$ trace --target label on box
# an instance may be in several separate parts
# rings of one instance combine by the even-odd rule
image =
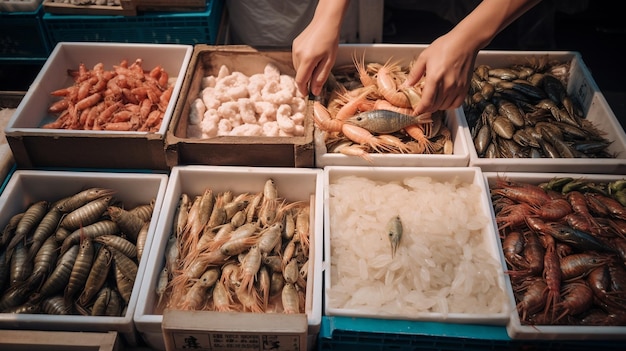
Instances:
[[[287,351],[305,351],[307,347],[307,335],[308,327],[306,314],[254,313],[232,312],[193,311],[165,310],[163,314],[162,329],[167,350],[190,350],[227,351],[241,350],[260,351],[268,350]]]
[[[172,350],[201,350],[222,351],[245,350],[257,351],[266,350],[295,351],[301,351],[300,344],[299,335],[259,334],[243,334],[222,332],[224,333],[173,332],[172,335],[173,346]]]

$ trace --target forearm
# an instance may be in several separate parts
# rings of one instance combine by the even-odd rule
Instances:
[[[319,0],[318,4],[316,8],[312,22],[323,22],[323,25],[339,34],[341,29],[341,25],[345,14],[349,5],[350,0]]]
[[[483,0],[477,7],[460,22],[456,26],[450,33],[463,39],[461,41],[471,46],[476,50],[484,49],[495,37],[499,33],[531,8],[542,0]]]

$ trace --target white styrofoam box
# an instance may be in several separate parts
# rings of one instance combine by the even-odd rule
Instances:
[[[192,45],[124,43],[61,42],[57,44],[33,82],[5,128],[5,133],[18,163],[30,167],[35,166],[121,168],[152,169],[166,169],[164,152],[163,140],[176,103],[193,49]],[[71,86],[75,83],[67,70],[77,70],[82,62],[89,70],[99,63],[103,64],[105,70],[111,70],[125,59],[130,64],[141,58],[143,70],[151,70],[160,65],[167,73],[173,88],[171,97],[158,132],[153,133],[136,131],[94,131],[40,128],[42,125],[56,119],[48,113],[49,106],[60,98],[50,95],[53,91]],[[90,152],[77,152],[80,148]]]
[[[610,154],[615,154],[615,158],[489,158],[479,157],[474,146],[469,127],[464,130],[468,144],[470,158],[469,165],[479,167],[485,172],[563,172],[607,174],[623,173],[626,169],[626,134],[597,85],[579,53],[570,51],[494,51],[482,50],[477,56],[476,65],[484,64],[496,68],[508,67],[514,64],[525,64],[530,59],[535,59],[546,56],[551,61],[570,63],[570,70],[567,86],[567,92],[582,108],[585,118],[594,124],[600,131],[604,132],[604,137],[612,142],[607,150]]]
[[[12,216],[23,211],[33,202],[42,200],[56,201],[92,187],[101,187],[116,190],[114,197],[130,208],[154,201],[154,208],[147,236],[145,247],[150,247],[157,225],[157,220],[165,194],[168,178],[167,174],[137,173],[87,172],[24,170],[15,170],[0,197],[0,223],[6,224]],[[147,257],[141,257],[131,296],[126,310],[123,316],[114,317],[104,316],[24,314],[0,313],[0,329],[17,329],[63,331],[118,331],[130,346],[137,343],[136,330],[133,323],[133,316],[139,293],[143,273],[146,268]]]
[[[552,340],[599,340],[626,339],[626,326],[594,326],[572,325],[558,325],[522,324],[518,313],[510,279],[506,278],[507,284],[506,288],[511,304],[511,316],[506,327],[508,335],[513,339]],[[612,181],[626,179],[624,175],[574,173],[516,172],[483,172],[485,187],[491,188],[497,179],[503,179],[537,185],[555,179],[563,177],[570,177],[574,179],[582,179],[596,183],[607,183]],[[500,258],[503,268],[507,267],[503,252],[502,243],[498,239]],[[492,214],[495,218],[495,213],[492,206]]]
[[[502,299],[502,305],[498,312],[470,313],[460,313],[426,312],[406,314],[385,314],[356,309],[340,308],[329,306],[329,299],[332,293],[333,280],[338,277],[332,273],[332,249],[334,234],[331,225],[331,219],[333,215],[330,205],[330,186],[337,183],[340,179],[351,176],[365,178],[378,184],[382,187],[386,186],[395,187],[390,185],[402,186],[404,180],[416,177],[425,177],[437,183],[468,184],[474,184],[481,189],[481,196],[475,200],[486,219],[486,223],[479,231],[485,244],[484,251],[491,259],[492,263],[499,262],[496,227],[491,214],[490,203],[481,170],[476,167],[367,167],[345,166],[329,166],[324,168],[324,289],[325,304],[324,309],[326,316],[362,317],[369,318],[445,322],[456,323],[504,325],[508,322],[510,311],[510,304],[505,292],[505,282],[506,276],[500,266],[494,268],[496,276],[492,277],[500,291]],[[375,199],[371,194],[363,194],[363,211],[376,209],[377,213],[388,207],[392,207],[397,198],[381,199]],[[390,270],[398,268],[386,262],[384,257],[366,257],[367,253],[347,252],[341,251],[345,254],[353,254],[365,261],[370,262],[376,261],[380,265],[388,265]],[[386,239],[387,233],[381,229],[381,242],[376,244],[389,248],[391,243]],[[372,271],[366,271],[363,275],[376,274]],[[403,236],[407,236],[409,231],[405,227]],[[390,297],[390,301],[394,301],[397,297]],[[363,251],[368,250],[358,245]],[[341,279],[350,279],[345,276]],[[364,267],[359,270],[364,271]]]
[[[315,139],[315,156],[316,166],[322,168],[326,166],[438,166],[442,167],[453,166],[468,166],[470,157],[467,138],[467,134],[462,131],[466,128],[466,121],[460,109],[446,110],[445,121],[446,125],[451,131],[454,148],[452,154],[448,155],[426,154],[370,154],[372,163],[358,156],[349,156],[337,153],[328,153],[320,132],[316,128]],[[366,62],[384,63],[390,60],[399,62],[402,66],[407,66],[427,45],[387,44],[341,44],[339,47],[335,67],[353,65],[353,55],[359,58],[364,56]]]
[[[165,249],[170,236],[175,214],[181,194],[200,194],[209,187],[217,193],[229,190],[236,194],[245,192],[256,193],[262,190],[266,181],[271,178],[275,181],[279,197],[285,198],[288,202],[299,201],[315,201],[310,205],[313,213],[310,224],[311,241],[309,259],[315,264],[309,264],[309,272],[307,282],[307,290],[306,315],[308,323],[308,343],[309,349],[314,345],[320,328],[322,303],[322,236],[323,186],[321,169],[301,168],[256,167],[191,165],[187,166],[174,166],[171,171],[167,191],[147,264],[149,268],[145,272],[139,299],[134,318],[135,325],[140,335],[150,347],[161,350],[165,349],[164,335],[162,330],[163,314],[154,310],[158,298],[155,291],[161,269],[165,262]],[[241,320],[241,325],[238,330],[246,329],[246,313],[239,313]],[[271,314],[267,313],[268,323],[270,318],[280,318],[280,314]]]

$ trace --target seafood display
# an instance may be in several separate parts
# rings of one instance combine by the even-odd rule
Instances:
[[[69,4],[79,6],[83,5],[85,6],[89,5],[108,6],[121,6],[121,4],[120,0],[49,0],[54,3]]]
[[[3,228],[0,244],[0,313],[13,313],[101,316],[122,316],[129,302],[138,269],[138,263],[142,256],[154,207],[154,201],[129,208],[115,198],[115,189],[93,187],[52,202],[42,200],[33,202],[22,212],[13,215]]]
[[[504,277],[495,251],[489,253],[489,235],[483,235],[484,228],[489,225],[489,218],[477,200],[483,191],[477,184],[467,183],[457,177],[447,180],[438,180],[431,176],[409,175],[390,181],[372,179],[368,176],[343,174],[330,181],[328,192],[330,263],[326,284],[326,303],[328,310],[350,310],[350,315],[418,319],[436,315],[442,319],[460,318],[467,322],[467,316],[503,315],[507,304],[503,284],[497,277]]]
[[[477,156],[483,158],[615,158],[608,150],[612,142],[605,137],[605,133],[588,120],[574,98],[567,91],[567,82],[569,78],[570,62],[549,61],[547,57],[530,58],[528,64],[519,64],[506,67],[493,67],[486,65],[478,65],[472,74],[470,91],[463,106]]]
[[[211,138],[219,136],[251,136],[286,137],[303,136],[305,132],[304,122],[306,111],[306,100],[297,91],[294,78],[289,75],[281,73],[276,65],[269,63],[264,66],[263,72],[248,76],[238,71],[232,71],[225,65],[221,65],[218,74],[203,77],[199,96],[191,102],[187,132],[187,137],[192,138]]]
[[[453,154],[453,144],[451,132],[445,123],[445,111],[416,115],[413,110],[421,95],[421,83],[411,88],[401,88],[401,84],[406,78],[408,68],[399,66],[390,59],[384,64],[372,62],[366,64],[364,60],[353,57],[353,65],[335,68],[330,76],[321,99],[314,101],[314,119],[316,127],[324,133],[323,139],[328,151],[370,159],[369,154],[374,153],[446,154]]]
[[[594,182],[582,178],[556,177],[539,184],[535,184],[498,177],[490,188],[495,217],[501,239],[503,254],[511,281],[521,323],[525,325],[574,325],[597,326],[626,326],[626,209],[625,205],[626,181]]]
[[[309,270],[310,204],[301,201],[289,202],[279,195],[275,181],[269,177],[260,192],[235,194],[231,191],[217,192],[207,187],[200,195],[181,194],[172,230],[165,252],[165,263],[155,290],[159,298],[156,308],[160,310],[165,309],[281,313],[292,314],[305,312],[307,278]]]
[[[142,66],[143,60],[139,58],[131,63],[124,59],[111,70],[106,70],[103,63],[98,63],[91,69],[81,63],[77,69],[67,70],[74,82],[71,86],[55,90],[50,95],[62,98],[49,105],[48,112],[57,116],[55,120],[44,124],[41,128],[52,129],[126,131],[134,131],[155,132],[159,130],[173,91],[168,72],[158,65],[148,71]]]

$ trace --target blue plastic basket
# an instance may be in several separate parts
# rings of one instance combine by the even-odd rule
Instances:
[[[41,3],[35,11],[21,12],[0,12],[0,60],[17,60],[22,61],[45,60],[51,52],[51,47],[44,29],[42,18],[43,14],[43,8]]]
[[[57,15],[49,13],[44,14],[43,21],[49,35],[49,39],[53,46],[60,42],[108,42],[131,43],[178,44],[194,45],[199,44],[215,44],[221,20],[223,7],[223,0],[209,0],[205,11],[199,12],[147,12],[132,16],[76,15]]]
[[[388,320],[361,318],[333,317],[323,316],[318,341],[318,350],[322,351],[333,350],[350,351],[381,351],[385,350],[402,351],[475,351],[496,350],[501,351],[538,350],[586,351],[591,349],[620,351],[626,349],[626,340],[613,340],[609,341],[599,340],[580,341],[556,340],[513,340],[508,337],[505,327],[499,326],[407,321],[403,320]]]

